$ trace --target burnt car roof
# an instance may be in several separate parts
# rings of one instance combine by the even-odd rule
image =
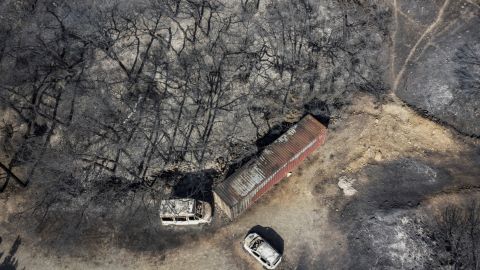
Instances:
[[[160,216],[186,216],[191,215],[195,213],[195,200],[193,199],[171,199],[169,200],[162,200],[160,206]]]
[[[272,265],[274,265],[278,260],[281,256],[281,254],[276,250],[263,238],[257,234],[256,238],[250,242],[249,248],[254,243],[256,239],[261,239],[262,241],[256,249],[255,251],[263,258],[267,261]]]

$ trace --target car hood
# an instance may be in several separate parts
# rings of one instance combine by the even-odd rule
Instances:
[[[272,265],[274,265],[278,260],[280,256],[280,254],[267,243],[265,242],[264,242],[260,244],[256,251],[259,254],[267,261]]]

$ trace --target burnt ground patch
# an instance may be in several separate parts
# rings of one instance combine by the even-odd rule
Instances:
[[[347,176],[355,181],[352,187],[357,191],[352,197],[339,198],[336,207],[338,212],[332,211],[331,220],[344,232],[347,242],[347,250],[340,268],[347,269],[431,269],[436,264],[435,260],[436,248],[429,229],[432,214],[425,205],[429,199],[459,190],[478,190],[480,170],[480,155],[479,148],[473,145],[471,150],[460,154],[444,153],[425,153],[425,159],[404,158],[384,163],[369,164],[357,173]],[[321,266],[323,262],[318,261],[316,265]]]
[[[161,254],[167,250],[178,246],[202,233],[200,227],[191,230],[163,228],[160,224],[158,213],[158,203],[154,200],[156,192],[144,189],[136,189],[120,194],[114,190],[110,189],[94,197],[61,201],[48,202],[48,206],[30,210],[18,215],[12,216],[9,222],[23,228],[26,237],[32,240],[32,245],[40,250],[49,250],[59,256],[90,257],[100,256],[105,252],[104,248],[122,248],[135,252],[150,252],[156,254]]]
[[[445,12],[445,20],[437,22],[440,26],[450,24],[452,31],[436,31],[425,40],[424,44],[434,44],[436,46],[422,45],[417,48],[418,59],[406,63],[404,75],[395,91],[396,95],[418,111],[424,115],[449,125],[461,133],[472,136],[480,137],[480,124],[477,110],[480,106],[480,93],[479,89],[480,75],[480,70],[477,63],[480,58],[480,47],[478,43],[480,36],[479,31],[474,31],[480,22],[478,8],[468,8],[469,4],[459,1],[451,1]],[[409,41],[408,37],[412,35],[412,26],[406,19],[404,27],[400,27],[395,38],[397,46],[395,54],[397,59],[404,59],[410,53],[410,49],[401,49],[404,44],[415,44],[414,40]],[[412,5],[407,1],[398,1],[404,5]],[[451,18],[460,18],[462,20],[451,20]],[[417,34],[414,39],[419,38]]]
[[[394,269],[398,268],[415,269],[423,269],[427,263],[429,247],[420,240],[426,237],[421,230],[423,226],[421,219],[416,216],[413,211],[427,196],[437,193],[451,183],[452,178],[448,170],[425,161],[414,159],[405,158],[386,163],[369,165],[360,172],[351,177],[357,180],[354,188],[358,191],[349,202],[345,205],[337,218],[337,222],[345,232],[348,243],[345,268],[366,269]]]
[[[204,226],[195,226],[187,228],[169,227],[164,227],[160,225],[157,208],[153,205],[147,205],[138,193],[139,198],[129,201],[122,207],[114,204],[108,211],[94,207],[86,210],[80,209],[73,211],[69,209],[52,209],[45,220],[40,223],[28,217],[21,221],[31,224],[22,224],[29,238],[35,239],[33,243],[36,249],[53,251],[57,256],[88,257],[93,258],[101,257],[105,251],[105,247],[112,248],[120,248],[135,252],[148,253],[161,256],[167,250],[175,248],[185,243],[196,239],[205,233]]]
[[[451,179],[450,173],[445,169],[423,161],[412,159],[402,159],[384,164],[378,164],[367,166],[356,178],[368,181],[367,185],[359,185],[357,189],[361,196],[355,200],[355,204],[350,205],[344,210],[349,211],[362,212],[366,215],[377,212],[378,210],[405,209],[418,206],[425,196],[439,191],[449,183]]]
[[[65,181],[46,192],[32,192],[31,196],[32,200],[23,211],[11,216],[8,223],[1,223],[0,227],[6,226],[8,232],[20,227],[24,233],[25,239],[29,239],[34,249],[50,251],[58,256],[87,257],[93,258],[100,257],[106,252],[104,247],[125,249],[133,252],[150,253],[161,256],[166,250],[172,249],[216,231],[222,224],[179,227],[165,227],[160,224],[158,209],[161,199],[180,197],[185,197],[198,199],[212,203],[213,197],[211,192],[213,180],[217,176],[217,172],[213,170],[186,173],[174,172],[166,173],[157,179],[153,185],[149,186],[144,183],[130,181],[116,177],[109,177],[93,183],[92,186],[78,186],[74,181]],[[157,185],[161,187],[169,186],[164,190],[160,190]]]
[[[130,221],[129,224],[122,224],[118,230],[115,242],[117,246],[136,252],[148,252],[154,254],[162,254],[167,250],[175,248],[189,242],[197,240],[209,233],[204,230],[205,226],[203,225],[182,227],[174,226],[167,227],[161,226],[154,226],[146,225],[143,219],[137,219],[134,221]],[[136,226],[137,229],[132,230],[132,226]]]
[[[133,183],[120,178],[109,178],[102,182],[94,184],[95,193],[88,190],[80,190],[71,186],[68,181],[50,192],[55,196],[36,199],[42,202],[11,218],[12,224],[20,224],[31,238],[37,240],[33,243],[37,248],[51,250],[58,255],[81,256],[95,256],[102,253],[102,249],[106,246],[123,248],[135,252],[150,252],[156,254],[161,254],[169,249],[175,248],[186,242],[194,240],[207,232],[212,232],[217,229],[207,225],[191,226],[187,228],[161,226],[158,214],[158,207],[161,199],[174,198],[193,198],[213,203],[212,189],[213,179],[218,176],[216,170],[207,170],[198,172],[182,173],[177,171],[163,173],[156,181],[157,185],[169,186],[170,193],[161,192],[157,191],[155,186],[149,187],[141,183]]]

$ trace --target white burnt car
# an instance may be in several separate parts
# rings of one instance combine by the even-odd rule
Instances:
[[[243,244],[244,249],[258,260],[265,268],[270,269],[275,269],[281,261],[282,257],[280,253],[276,250],[266,241],[261,236],[256,233],[249,233],[244,240],[244,246]]]
[[[172,199],[168,200],[162,200],[160,204],[160,219],[162,225],[195,225],[205,223],[209,223],[212,218],[212,208],[210,204],[206,202],[198,200],[192,199]]]

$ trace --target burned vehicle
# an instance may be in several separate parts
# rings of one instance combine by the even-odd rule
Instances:
[[[244,249],[259,261],[265,268],[270,269],[275,269],[281,261],[282,255],[269,244],[266,240],[256,233],[251,233],[246,236],[243,245]]]
[[[160,209],[159,211],[161,223],[163,225],[194,225],[206,223],[210,222],[212,218],[212,209],[211,205],[207,202],[202,201],[193,199],[171,199],[167,200],[162,200],[160,204]]]

